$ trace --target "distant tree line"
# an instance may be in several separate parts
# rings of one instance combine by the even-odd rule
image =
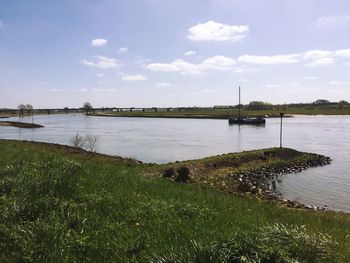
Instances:
[[[244,105],[241,104],[241,108],[245,109],[246,110],[266,110],[279,109],[296,108],[300,108],[311,107],[309,108],[319,107],[324,108],[333,106],[341,108],[350,104],[347,100],[342,100],[338,102],[332,102],[328,100],[324,99],[319,99],[315,101],[310,103],[301,103],[279,104],[273,104],[268,102],[258,101],[252,101],[248,104]],[[213,107],[216,109],[224,109],[237,108],[240,106],[238,105],[217,105]]]

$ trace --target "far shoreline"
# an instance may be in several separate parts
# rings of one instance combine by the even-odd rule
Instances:
[[[132,118],[157,118],[178,119],[213,119],[222,120],[226,120],[230,117],[223,116],[219,116],[201,115],[200,114],[196,115],[167,115],[139,114],[129,114],[125,115],[119,114],[83,114],[87,116],[102,117],[111,117]],[[281,116],[274,115],[272,116],[268,116],[265,118],[278,118]],[[294,117],[293,115],[285,115],[284,118],[289,118]],[[248,116],[251,117],[256,117],[254,116]]]

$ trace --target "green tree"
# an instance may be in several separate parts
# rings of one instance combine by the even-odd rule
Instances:
[[[86,102],[85,102],[83,106],[84,113],[86,114],[90,114],[93,108],[91,104],[92,103]]]
[[[269,110],[273,108],[273,105],[271,103],[259,101],[251,101],[246,107],[246,109],[251,110]]]
[[[319,99],[314,102],[312,103],[314,104],[323,105],[332,103],[328,100],[323,99]]]
[[[32,116],[32,124],[34,121],[33,106],[30,104],[26,104],[25,107],[26,112],[27,110],[27,114],[28,118],[30,116]]]
[[[26,106],[24,104],[20,104],[19,106],[18,104],[17,110],[18,108],[18,113],[19,117],[23,117],[24,115],[25,109],[26,111]]]
[[[25,108],[27,112],[28,117],[29,116],[33,114],[33,106],[31,104],[27,104],[26,106],[25,104]]]

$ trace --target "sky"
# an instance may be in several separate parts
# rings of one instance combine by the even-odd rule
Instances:
[[[350,0],[176,0],[4,0],[0,0],[0,108],[15,108],[20,104],[32,104],[34,108],[81,107],[86,100],[96,107],[154,107],[233,105],[238,104],[238,85],[242,90],[242,104],[256,100],[279,104],[286,103],[311,102],[321,98],[333,101],[350,100]]]

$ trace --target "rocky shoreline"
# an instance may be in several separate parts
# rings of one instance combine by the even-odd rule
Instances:
[[[177,171],[184,168],[189,169],[185,180],[180,181],[185,182],[193,183],[212,188],[232,194],[268,201],[276,202],[285,207],[306,209],[319,210],[327,210],[327,206],[321,207],[317,207],[295,201],[284,199],[280,193],[276,190],[276,185],[284,174],[298,173],[309,168],[327,165],[331,163],[331,158],[322,155],[311,153],[305,153],[286,148],[275,148],[235,154],[225,154],[197,160],[170,163],[160,167],[164,167],[161,174],[157,173],[156,175],[165,178],[176,181],[180,174]]]
[[[286,165],[279,167],[265,167],[261,169],[254,171],[249,171],[232,175],[236,180],[238,182],[236,190],[240,193],[249,193],[254,195],[259,198],[267,200],[275,201],[286,207],[307,209],[318,210],[327,210],[327,206],[320,207],[304,204],[297,201],[294,201],[282,198],[280,193],[276,192],[276,181],[280,181],[280,176],[283,176],[283,174],[298,173],[309,168],[327,165],[331,163],[331,158],[321,155],[316,154],[312,154],[313,158],[309,160],[297,161],[291,165]]]

